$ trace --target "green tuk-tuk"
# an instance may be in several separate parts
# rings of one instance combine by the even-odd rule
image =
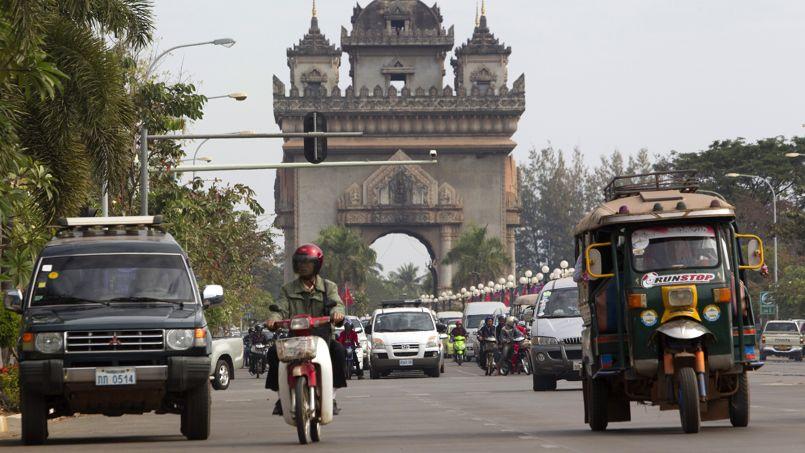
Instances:
[[[699,190],[694,171],[676,171],[615,177],[605,189],[606,201],[585,216],[575,229],[576,253],[583,256],[584,272],[579,280],[579,303],[584,323],[583,338],[583,392],[586,423],[595,431],[605,430],[609,422],[630,421],[630,400],[659,406],[661,410],[679,410],[683,430],[688,433],[698,432],[702,420],[729,419],[734,427],[747,426],[749,419],[749,390],[747,372],[761,367],[754,326],[755,321],[745,283],[745,271],[763,267],[763,249],[760,237],[739,233],[734,208],[717,193]]]

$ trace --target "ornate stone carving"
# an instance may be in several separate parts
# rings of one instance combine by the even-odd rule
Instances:
[[[482,67],[475,71],[470,74],[470,80],[473,82],[485,82],[492,83],[496,81],[497,77],[485,67]]]
[[[373,91],[373,96],[376,97],[382,97],[383,95],[383,90],[381,86],[380,85],[376,85]]]
[[[322,83],[327,82],[328,78],[327,74],[322,74],[319,70],[314,68],[310,71],[306,73],[301,76],[301,81],[307,83]]]
[[[272,81],[273,83],[273,93],[275,97],[284,97],[285,95],[285,85],[275,74]]]
[[[447,85],[448,86],[445,86],[442,92],[442,96],[445,97],[452,97],[453,95],[453,91],[451,86]]]
[[[363,198],[367,206],[418,205],[433,206],[437,204],[437,181],[420,166],[405,166],[396,166],[382,167],[369,176],[363,184]],[[393,161],[412,160],[400,149],[389,159]]]
[[[521,74],[512,85],[512,93],[518,94],[521,93],[525,93],[525,83],[524,74]]]
[[[455,188],[450,184],[445,182],[440,185],[439,190],[439,205],[452,206],[462,206],[463,204],[459,197]]]

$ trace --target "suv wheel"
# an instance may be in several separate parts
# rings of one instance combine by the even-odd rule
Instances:
[[[185,398],[184,409],[181,415],[182,421],[183,433],[188,440],[205,440],[209,437],[210,429],[211,401],[211,393],[209,383],[205,383],[195,388],[188,390]]]
[[[216,364],[215,372],[213,378],[212,385],[215,390],[225,390],[229,387],[231,380],[231,375],[229,366],[228,362],[224,359],[219,359]]]
[[[39,445],[43,444],[48,436],[47,417],[47,407],[44,395],[23,388],[20,396],[21,414],[21,434],[22,442],[26,445]]]

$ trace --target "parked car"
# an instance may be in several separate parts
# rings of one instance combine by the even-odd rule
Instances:
[[[536,307],[531,333],[532,339],[531,355],[533,391],[555,390],[559,379],[576,381],[581,379],[582,357],[581,342],[583,323],[578,307],[578,286],[571,278],[561,278],[547,283],[540,292]]]
[[[761,360],[765,360],[769,356],[776,356],[785,357],[799,361],[803,361],[803,338],[805,338],[805,323],[795,320],[776,320],[767,322],[761,337]]]
[[[48,419],[77,413],[116,416],[156,412],[180,414],[182,435],[191,440],[207,439],[210,431],[211,399],[209,379],[211,344],[203,309],[223,303],[223,289],[216,284],[199,289],[186,254],[175,240],[161,229],[161,216],[79,218],[61,219],[56,237],[46,244],[35,262],[29,286],[23,291],[10,291],[5,298],[6,309],[22,314],[22,333],[19,343],[21,418],[21,437],[24,444],[43,444],[48,436]]]
[[[234,337],[213,338],[212,342],[211,357],[211,366],[210,375],[212,387],[217,390],[225,390],[229,387],[231,380],[235,378],[235,370],[243,367],[244,353],[243,340],[239,335]]]
[[[485,318],[490,316],[495,317],[499,315],[504,315],[508,313],[508,308],[501,302],[472,302],[467,304],[463,316],[464,327],[467,329],[468,337],[466,343],[466,353],[467,359],[476,358],[480,347],[476,337],[476,333],[484,321]]]
[[[395,307],[375,310],[371,323],[366,329],[372,338],[372,352],[370,362],[370,378],[377,379],[396,370],[420,370],[433,377],[439,377],[444,363],[441,341],[437,323],[430,309],[419,307]]]

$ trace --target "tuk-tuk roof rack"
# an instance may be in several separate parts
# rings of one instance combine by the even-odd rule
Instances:
[[[57,220],[57,237],[62,238],[72,237],[133,235],[148,234],[165,234],[162,215],[153,216],[130,216],[108,217],[79,217],[61,218]]]
[[[611,201],[620,198],[637,195],[641,192],[672,190],[678,190],[685,193],[692,193],[697,191],[699,187],[699,183],[696,177],[696,170],[676,170],[674,171],[668,171],[618,176],[614,177],[604,189],[605,201]]]

